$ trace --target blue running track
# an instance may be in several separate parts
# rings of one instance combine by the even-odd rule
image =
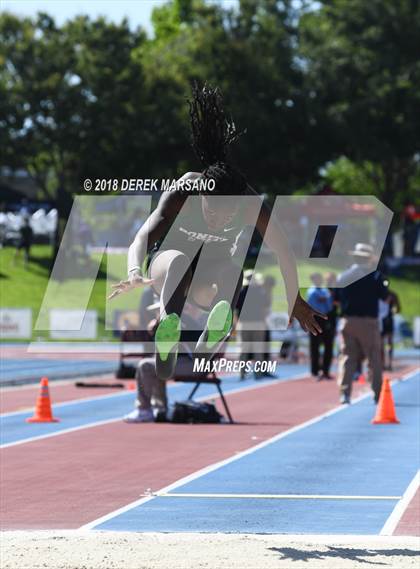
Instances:
[[[370,396],[316,422],[258,449],[174,489],[169,493],[218,494],[280,494],[331,495],[348,496],[343,499],[285,499],[190,497],[155,497],[97,525],[94,529],[148,532],[190,532],[328,534],[378,534],[419,467],[420,447],[420,372],[409,380],[395,384],[393,389],[397,412],[401,425],[370,425],[375,408]],[[368,499],[349,499],[357,496],[373,497]]]

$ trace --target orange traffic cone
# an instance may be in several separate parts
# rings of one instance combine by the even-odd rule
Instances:
[[[48,378],[42,377],[40,384],[40,390],[39,394],[37,398],[34,416],[26,419],[26,422],[34,423],[43,422],[56,422],[60,421],[52,416],[51,402],[50,400],[48,382]]]
[[[137,389],[137,385],[136,381],[130,381],[128,384],[127,389],[131,391],[135,391]]]
[[[383,381],[379,400],[375,417],[372,421],[373,424],[378,424],[399,423],[399,420],[397,419],[395,409],[392,392],[389,379],[386,377]]]
[[[366,380],[364,374],[362,373],[359,375],[358,382],[360,385],[364,385],[366,384]]]

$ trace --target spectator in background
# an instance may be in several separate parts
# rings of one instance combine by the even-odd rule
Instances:
[[[25,198],[24,197],[21,201],[20,206],[18,211],[19,215],[25,218],[30,216],[30,212],[28,200]]]
[[[253,270],[246,270],[244,274],[243,287],[239,295],[236,309],[239,314],[239,320],[238,327],[240,346],[240,360],[245,361],[263,359],[264,342],[266,326],[265,320],[267,312],[268,300],[266,292],[263,286],[263,278],[262,274],[253,272]],[[265,373],[259,372],[254,372],[254,379],[260,379],[265,376]],[[240,376],[241,380],[245,379],[246,375],[245,371],[241,369]]]
[[[24,267],[27,268],[30,258],[30,250],[33,240],[33,231],[30,225],[30,218],[26,215],[23,219],[23,223],[20,228],[20,235],[17,244],[14,259],[15,263],[19,259],[22,249],[24,252]]]
[[[401,305],[397,294],[388,288],[388,296],[385,309],[385,315],[382,319],[381,326],[382,348],[382,359],[384,370],[392,370],[393,360],[394,336],[394,314],[401,312]],[[389,282],[385,280],[384,285],[388,287]]]
[[[315,336],[310,334],[310,347],[311,369],[312,376],[318,381],[325,379],[332,379],[329,373],[332,357],[332,347],[330,325],[329,321],[319,319],[318,321],[323,331]],[[328,288],[323,287],[323,276],[319,273],[312,273],[311,280],[314,286],[310,287],[307,294],[307,300],[309,305],[316,310],[324,314],[330,313],[333,309],[333,301],[331,293]],[[320,349],[323,345],[322,362],[320,356]]]
[[[374,271],[377,261],[370,245],[359,242],[351,253],[356,262],[338,278],[337,284],[345,286],[339,290],[342,319],[340,323],[340,349],[338,383],[340,390],[340,403],[345,404],[350,403],[353,376],[356,372],[361,360],[365,358],[368,360],[368,377],[374,392],[375,403],[379,398],[382,382],[382,371],[381,342],[378,317],[379,299],[385,300],[388,296],[388,291],[380,271]],[[367,269],[372,271],[367,276],[362,276]],[[346,287],[347,282],[356,280]]]
[[[335,273],[327,273],[326,278],[326,282],[332,295],[333,301],[333,308],[328,314],[329,320],[331,324],[330,330],[331,338],[331,348],[333,352],[336,331],[337,333],[337,324],[339,309],[339,291],[336,287],[337,279]],[[361,374],[363,370],[363,358],[361,358],[357,366],[353,379],[355,381],[359,380]]]
[[[328,335],[328,340],[330,343],[330,347],[332,356],[333,356],[335,339],[336,335],[337,327],[337,323],[339,308],[339,302],[337,284],[337,278],[334,272],[330,272],[325,275],[325,281],[329,291],[331,295],[332,303],[332,309],[327,313],[329,326],[328,327],[329,337]]]
[[[403,228],[404,250],[404,256],[413,257],[416,253],[416,246],[420,229],[420,214],[416,209],[415,205],[407,201],[406,202],[403,211]]]
[[[264,276],[263,287],[266,294],[266,298],[267,306],[266,304],[265,333],[264,341],[265,345],[264,361],[270,361],[271,357],[271,351],[270,346],[271,336],[270,329],[268,325],[268,318],[271,312],[273,299],[273,290],[275,286],[276,282],[275,278],[270,275]],[[275,378],[275,375],[268,372],[264,375],[267,377]]]
[[[85,260],[88,260],[90,255],[90,249],[94,242],[91,228],[88,223],[81,219],[78,231],[78,238],[82,251],[82,255]]]
[[[6,235],[6,231],[7,227],[5,214],[3,213],[1,205],[0,206],[0,249],[4,246],[5,242]]]

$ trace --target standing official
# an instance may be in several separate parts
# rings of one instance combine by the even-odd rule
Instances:
[[[341,396],[339,401],[343,404],[350,403],[353,377],[358,368],[359,362],[366,358],[368,362],[368,377],[374,392],[375,402],[378,401],[382,383],[382,372],[381,341],[378,317],[378,307],[380,299],[385,300],[388,296],[388,290],[384,283],[384,279],[379,271],[374,270],[378,260],[374,257],[372,246],[359,242],[351,253],[356,261],[352,266],[339,277],[337,283],[343,285],[347,282],[353,282],[339,290],[339,298],[341,306],[342,320],[340,324],[340,349],[338,382]],[[372,272],[365,276],[367,268],[372,268]]]
[[[318,320],[323,331],[315,336],[310,336],[311,373],[315,380],[332,379],[329,373],[332,359],[332,346],[330,330],[330,322],[327,320]],[[307,298],[308,304],[313,308],[319,312],[326,315],[333,309],[333,301],[331,293],[328,288],[323,286],[323,276],[319,273],[312,273],[311,278],[313,286],[308,289]],[[320,347],[323,346],[322,358],[320,358]]]

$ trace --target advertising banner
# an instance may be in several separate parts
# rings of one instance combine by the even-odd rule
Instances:
[[[50,337],[54,339],[77,339],[92,340],[97,338],[97,311],[93,310],[81,311],[82,310],[59,309],[50,309]],[[78,329],[72,324],[82,321],[82,326]],[[84,312],[84,317],[80,314]]]
[[[31,337],[32,327],[32,310],[28,308],[17,309],[15,308],[2,308],[0,311],[0,338],[15,339],[28,339]]]

